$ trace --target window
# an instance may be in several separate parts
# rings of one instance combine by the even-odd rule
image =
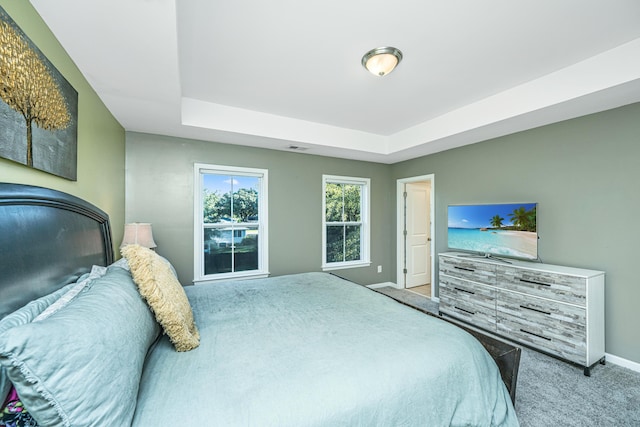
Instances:
[[[268,170],[213,165],[195,164],[195,231],[194,282],[200,282],[239,277],[264,277],[268,275],[267,236],[267,188]]]
[[[369,246],[369,194],[370,180],[365,178],[357,178],[323,175],[323,270],[366,266],[370,265]]]

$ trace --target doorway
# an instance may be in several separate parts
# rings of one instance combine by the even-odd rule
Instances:
[[[397,288],[406,289],[433,298],[435,294],[435,290],[433,286],[433,275],[434,259],[433,254],[434,242],[433,238],[434,234],[434,174],[397,180],[397,282]]]

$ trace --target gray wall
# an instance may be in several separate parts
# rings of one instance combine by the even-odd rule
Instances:
[[[389,207],[394,197],[388,165],[339,159],[279,151],[128,132],[126,136],[126,222],[152,222],[158,253],[168,258],[174,265],[183,284],[190,284],[193,279],[193,163],[204,163],[269,169],[269,268],[272,275],[278,275],[321,270],[322,174],[364,177],[371,179],[371,240],[371,267],[335,271],[335,273],[361,284],[369,284],[389,281],[391,276],[390,260],[393,259],[391,242],[393,230],[390,226],[392,211]],[[116,243],[121,244],[122,232],[114,231]],[[383,273],[377,274],[377,265],[383,265]]]
[[[319,270],[321,259],[321,175],[326,174],[369,177],[372,181],[372,267],[336,272],[361,284],[395,281],[395,183],[397,179],[435,173],[436,253],[446,251],[446,216],[448,204],[533,201],[538,202],[539,254],[544,262],[606,271],[606,352],[640,364],[640,311],[636,308],[640,297],[640,281],[637,277],[635,263],[640,251],[640,233],[633,223],[640,209],[637,169],[640,158],[640,103],[392,165],[386,165],[127,132],[126,221],[153,222],[159,252],[174,262],[183,283],[190,283],[193,277],[192,223],[193,213],[193,162],[243,166],[269,169],[270,268],[272,275]],[[376,265],[383,265],[383,274],[376,273]]]
[[[640,363],[640,283],[637,264],[640,260],[640,229],[637,224],[640,212],[640,103],[623,107],[392,165],[392,180],[435,173],[436,252],[447,251],[446,231],[447,205],[461,203],[522,202],[538,202],[539,254],[543,262],[602,270],[606,272],[605,298],[606,334],[606,352]]]

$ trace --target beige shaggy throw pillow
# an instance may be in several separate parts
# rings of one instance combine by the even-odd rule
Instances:
[[[194,321],[192,310],[183,288],[175,276],[168,261],[149,249],[136,244],[124,246],[121,250],[122,255],[126,258],[134,281],[138,287],[140,293],[155,315],[156,319],[170,339],[177,351],[188,351],[198,347],[200,336]]]

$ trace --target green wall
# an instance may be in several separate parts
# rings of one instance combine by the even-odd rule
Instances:
[[[395,197],[388,165],[239,146],[137,133],[127,132],[126,213],[127,222],[151,222],[158,252],[169,259],[174,265],[183,284],[192,283],[193,276],[194,163],[214,164],[269,169],[269,268],[271,275],[278,275],[321,270],[322,174],[371,178],[371,235],[371,267],[338,270],[334,272],[361,284],[369,284],[389,281],[391,276],[392,246],[391,207]],[[383,273],[377,273],[377,265],[383,265]],[[120,243],[122,236],[115,235],[116,243]]]
[[[619,108],[392,165],[391,170],[392,180],[435,173],[435,233],[436,253],[447,250],[447,206],[451,203],[538,202],[539,256],[547,263],[602,270],[606,272],[605,298],[606,334],[606,352],[640,364],[640,310],[640,281],[636,265],[640,256],[640,232],[637,225],[640,208],[640,103]]]
[[[125,135],[124,130],[105,107],[101,101],[28,1],[0,0],[0,5],[5,10],[78,92],[78,165],[77,181],[70,181],[23,165],[0,157],[0,181],[5,182],[28,184],[52,188],[72,194],[89,201],[108,213],[114,230],[122,230],[124,225],[124,195]]]

